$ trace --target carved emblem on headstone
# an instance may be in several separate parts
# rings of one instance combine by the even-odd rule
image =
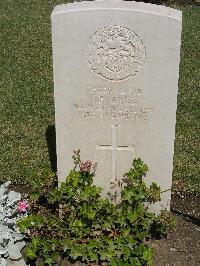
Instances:
[[[139,36],[129,29],[122,26],[117,25],[113,26],[108,26],[100,29],[93,34],[90,39],[88,45],[87,54],[87,58],[90,67],[95,73],[108,80],[115,81],[122,81],[127,79],[141,71],[144,63],[145,57],[145,48],[143,43]]]

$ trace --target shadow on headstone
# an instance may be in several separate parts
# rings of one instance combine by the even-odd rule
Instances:
[[[49,125],[46,131],[46,139],[48,147],[49,156],[51,164],[51,167],[53,172],[57,172],[57,164],[56,147],[56,136],[55,125]]]

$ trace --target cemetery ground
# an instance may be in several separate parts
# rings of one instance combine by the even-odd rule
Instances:
[[[53,86],[51,48],[50,15],[54,7],[62,2],[57,0],[51,1],[9,1],[0,1],[1,11],[1,62],[0,121],[1,136],[0,141],[0,160],[1,182],[8,180],[13,181],[13,189],[25,193],[30,192],[35,185],[46,180],[56,172],[55,138],[54,119]],[[199,161],[200,129],[199,105],[200,93],[199,87],[200,83],[199,67],[200,51],[199,53],[200,32],[199,28],[200,22],[200,8],[196,4],[181,6],[175,3],[174,7],[179,8],[183,11],[183,26],[178,103],[173,178],[173,192],[171,209],[177,220],[177,228],[165,238],[151,242],[156,252],[155,265],[200,265],[200,184],[200,165]]]

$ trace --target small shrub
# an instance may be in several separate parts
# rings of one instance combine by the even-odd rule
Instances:
[[[172,222],[172,218],[164,211],[159,215],[149,213],[145,203],[148,201],[154,202],[160,200],[160,188],[154,183],[148,188],[144,183],[143,178],[148,170],[147,165],[139,158],[133,160],[132,167],[124,176],[123,181],[118,181],[114,184],[114,188],[120,186],[122,189],[121,194],[121,198],[117,204],[113,204],[111,198],[102,198],[101,193],[102,189],[93,184],[96,166],[89,161],[83,162],[80,159],[80,152],[78,151],[73,155],[75,165],[74,169],[70,171],[65,183],[62,183],[60,188],[56,188],[51,190],[47,193],[45,203],[40,201],[43,195],[32,201],[32,215],[20,220],[19,225],[22,231],[30,229],[30,243],[26,251],[27,256],[31,259],[36,259],[38,255],[43,258],[44,264],[51,265],[55,263],[61,257],[66,257],[72,260],[76,260],[87,263],[95,263],[95,265],[109,265],[113,266],[124,265],[152,265],[153,250],[146,243],[148,239],[156,235],[166,234]]]

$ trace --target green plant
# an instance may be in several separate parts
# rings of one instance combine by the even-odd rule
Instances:
[[[43,203],[39,204],[40,198],[33,202],[32,214],[19,222],[19,226],[22,231],[30,229],[30,243],[26,250],[27,256],[31,259],[35,259],[39,254],[44,260],[44,264],[51,265],[57,261],[62,256],[66,257],[73,260],[77,260],[88,263],[96,263],[96,265],[135,265],[152,265],[153,250],[144,242],[155,235],[166,234],[169,227],[172,223],[171,217],[165,221],[164,212],[157,216],[153,213],[149,213],[145,203],[150,200],[154,202],[160,199],[160,188],[154,183],[148,188],[144,183],[143,178],[148,170],[147,165],[139,158],[133,160],[132,167],[129,172],[125,174],[123,180],[116,182],[114,187],[121,186],[121,199],[117,204],[113,204],[112,200],[108,198],[102,198],[100,194],[102,189],[92,184],[95,172],[95,168],[90,161],[82,162],[80,159],[80,151],[76,151],[73,157],[76,165],[66,178],[66,182],[61,184],[60,188],[56,188],[50,191],[46,196],[45,207]]]

